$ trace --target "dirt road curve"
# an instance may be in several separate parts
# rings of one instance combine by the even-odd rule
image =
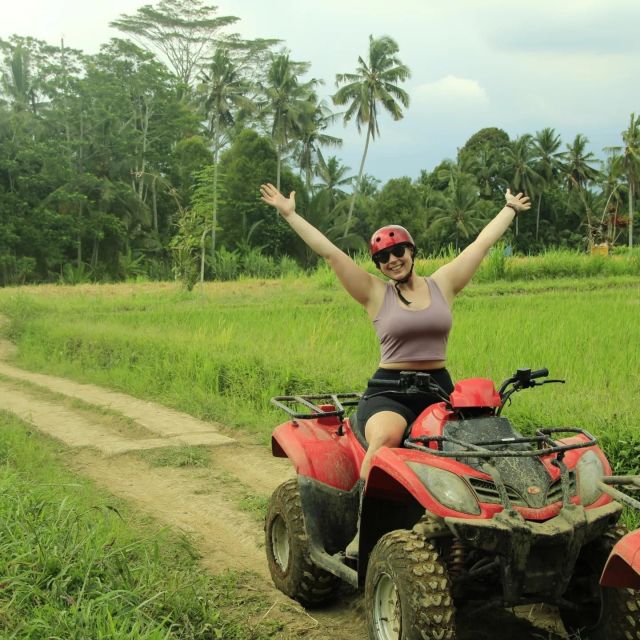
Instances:
[[[358,594],[345,592],[331,608],[307,612],[272,587],[263,549],[262,524],[246,506],[248,500],[267,497],[277,485],[293,475],[289,461],[271,458],[269,451],[236,432],[232,433],[221,425],[202,421],[168,408],[94,386],[25,371],[7,363],[15,350],[9,343],[0,341],[0,409],[11,411],[40,431],[64,443],[69,449],[67,456],[69,466],[117,496],[125,499],[160,522],[187,534],[202,554],[204,566],[212,571],[249,570],[257,574],[255,583],[274,603],[268,614],[284,620],[283,639],[306,638],[313,640],[362,640],[366,638],[362,601]],[[512,640],[557,640],[563,637],[561,625],[556,622],[552,612],[538,608],[519,610],[517,617],[508,612],[493,612],[473,621],[462,621],[459,640]],[[209,448],[212,464],[207,467],[152,466],[143,453],[148,450],[201,444]]]

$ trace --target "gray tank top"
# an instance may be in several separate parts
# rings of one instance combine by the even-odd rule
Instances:
[[[413,311],[405,307],[399,300],[392,281],[388,283],[381,309],[373,322],[377,334],[380,340],[382,363],[445,360],[448,336],[452,326],[452,315],[448,304],[435,281],[428,277],[424,278],[430,290],[431,303],[426,309]]]

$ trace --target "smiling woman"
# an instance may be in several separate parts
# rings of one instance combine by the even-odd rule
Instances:
[[[427,278],[418,277],[414,272],[415,243],[410,233],[403,227],[396,225],[385,226],[375,232],[370,241],[371,258],[388,283],[366,271],[295,211],[295,191],[287,199],[271,183],[260,186],[262,200],[275,208],[307,245],[327,261],[348,293],[365,308],[376,329],[380,342],[381,358],[373,379],[358,406],[356,424],[369,445],[360,472],[360,495],[374,455],[382,446],[395,447],[400,445],[405,430],[425,408],[439,400],[437,394],[427,394],[416,397],[392,392],[391,386],[380,390],[381,380],[395,380],[402,371],[427,371],[447,395],[453,390],[453,383],[445,366],[448,335],[452,325],[451,306],[455,297],[470,281],[490,248],[502,237],[519,212],[530,209],[529,198],[520,193],[514,196],[507,188],[505,205],[491,222],[484,228],[475,241],[456,257]],[[357,536],[346,552],[352,556],[357,548]]]

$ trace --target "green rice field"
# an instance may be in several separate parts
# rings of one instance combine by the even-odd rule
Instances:
[[[329,269],[320,269],[310,276],[278,280],[245,280],[223,283],[210,283],[187,294],[173,284],[140,284],[25,287],[0,291],[0,310],[11,319],[8,331],[19,347],[18,364],[24,367],[102,384],[141,397],[154,399],[198,416],[256,432],[266,442],[273,427],[285,418],[269,405],[270,396],[295,393],[361,390],[378,363],[378,344],[367,314],[341,290]],[[518,394],[504,414],[525,430],[540,426],[580,426],[599,436],[620,471],[640,470],[639,350],[640,346],[640,278],[630,275],[597,277],[480,282],[467,288],[454,304],[454,325],[449,344],[449,368],[454,378],[491,377],[497,384],[519,367],[548,367],[552,376],[565,379],[566,385],[552,385]]]

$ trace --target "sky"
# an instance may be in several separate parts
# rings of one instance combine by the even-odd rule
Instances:
[[[411,69],[411,78],[402,85],[412,99],[403,119],[396,122],[385,116],[380,119],[380,136],[369,148],[365,172],[383,181],[402,176],[417,178],[423,169],[430,171],[443,159],[454,158],[469,137],[483,127],[500,127],[512,138],[551,126],[562,136],[563,146],[580,133],[590,139],[589,150],[603,158],[603,148],[621,145],[621,133],[628,125],[631,112],[640,113],[640,37],[637,31],[640,20],[640,2],[633,0],[348,0],[213,0],[219,14],[239,17],[232,30],[247,38],[280,38],[294,60],[311,62],[310,76],[325,80],[319,92],[328,99],[336,91],[335,74],[356,71],[358,56],[366,57],[369,37],[391,36],[399,45],[399,58]],[[3,7],[0,38],[14,34],[34,36],[54,44],[64,37],[65,45],[93,54],[112,37],[122,36],[107,24],[122,14],[133,14],[144,2],[137,0],[22,0]],[[334,126],[331,133],[344,139],[342,148],[328,151],[357,173],[365,141],[353,122]]]

